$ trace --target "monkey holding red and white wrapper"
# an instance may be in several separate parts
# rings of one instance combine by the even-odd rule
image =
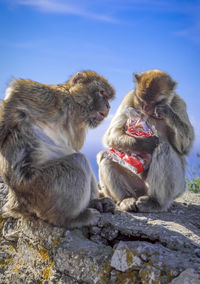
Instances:
[[[149,166],[151,159],[151,154],[142,153],[140,154],[130,153],[126,153],[121,151],[114,148],[110,148],[108,152],[108,155],[113,161],[117,162],[124,167],[137,174],[141,173],[142,172],[149,167]],[[138,138],[150,137],[155,135],[155,127],[150,125],[145,121],[145,117],[143,118],[142,119],[141,113],[132,108],[129,108],[129,117],[126,123],[125,131],[127,135],[134,136]]]
[[[192,147],[192,143],[194,140],[194,131],[189,119],[187,111],[187,106],[184,100],[177,94],[175,89],[177,84],[170,75],[163,71],[156,69],[134,74],[135,86],[129,93],[125,95],[103,137],[103,145],[110,148],[115,148],[129,154],[135,153],[141,156],[145,153],[152,154],[149,166],[144,163],[147,168],[142,174],[136,174],[117,163],[107,156],[105,151],[101,151],[97,156],[97,160],[99,168],[99,183],[102,190],[102,194],[113,199],[118,205],[119,209],[126,211],[151,212],[163,212],[168,210],[174,199],[181,195],[185,190],[185,173],[186,163],[185,159]],[[139,110],[141,120],[150,125],[155,125],[156,129],[156,134],[148,137],[134,136],[126,133],[127,128],[126,123],[130,117],[133,121],[133,116],[129,116],[129,109]],[[134,130],[138,130],[138,128],[144,128],[145,124],[141,127],[140,120],[132,124]]]

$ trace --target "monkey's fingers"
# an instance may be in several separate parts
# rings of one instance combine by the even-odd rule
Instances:
[[[135,202],[136,204],[136,199],[133,197],[129,197],[131,198],[126,198],[121,201],[118,205],[119,206],[117,206],[119,210],[131,212],[136,212],[137,210],[136,206]]]
[[[160,209],[162,209],[160,205],[156,199],[151,196],[143,195],[145,196],[141,196],[136,202],[136,205],[138,212],[158,212],[163,211]]]
[[[155,113],[156,117],[161,119],[167,117],[170,110],[170,109],[169,105],[165,104],[158,104],[155,109]]]
[[[103,206],[99,199],[94,199],[90,201],[89,206],[91,208],[93,208],[97,210],[102,213],[103,213]]]
[[[115,204],[111,199],[107,197],[104,197],[100,199],[102,203],[103,207],[103,212],[106,212],[104,213],[109,212],[114,213],[115,209]]]
[[[107,197],[102,197],[104,198],[95,199],[90,201],[89,207],[94,208],[100,212],[102,213],[105,212],[105,213],[108,212],[114,213],[115,209],[115,204],[111,199]]]

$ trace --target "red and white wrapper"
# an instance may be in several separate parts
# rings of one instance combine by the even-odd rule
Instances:
[[[147,126],[146,122],[138,120],[136,121],[130,118],[127,120],[126,127],[126,132],[128,135],[138,137],[138,138],[141,137],[141,138],[154,136],[154,130],[147,127]]]
[[[114,148],[112,148],[108,150],[107,156],[124,167],[136,174],[142,173],[145,169],[147,169],[150,163],[151,159],[151,154],[142,153],[138,155],[139,154],[131,153],[126,153],[121,151]],[[150,127],[151,126],[148,126],[146,122],[142,120],[139,113],[133,109],[132,108],[131,117],[127,119],[126,126],[126,134],[135,137],[139,138],[150,137],[155,135],[155,130],[154,126]]]

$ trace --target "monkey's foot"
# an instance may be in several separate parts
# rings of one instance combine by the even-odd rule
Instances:
[[[136,199],[133,197],[129,197],[131,198],[126,198],[121,201],[118,205],[117,207],[121,210],[124,211],[135,211],[133,212],[137,211],[135,203],[136,203]]]
[[[92,226],[97,225],[100,219],[101,219],[101,215],[100,212],[95,209],[91,208],[87,208],[76,218],[71,220],[71,222],[67,223],[66,226],[69,229],[75,228],[79,228],[85,226]]]
[[[87,215],[90,215],[86,217],[88,217],[87,220],[87,226],[92,226],[97,225],[100,219],[101,219],[101,215],[100,212],[95,209],[91,208],[87,208],[86,210],[90,210],[90,213]]]
[[[150,196],[141,196],[136,202],[136,207],[138,212],[159,212],[163,211],[161,206],[158,201],[154,198]]]
[[[114,213],[115,209],[115,204],[111,199],[107,197],[102,197],[104,198],[94,199],[90,201],[89,207],[94,208],[100,212],[102,213],[105,212],[105,213],[108,212]]]

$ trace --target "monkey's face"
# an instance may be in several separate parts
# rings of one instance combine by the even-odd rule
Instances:
[[[176,84],[167,73],[157,70],[152,70],[143,73],[139,75],[135,74],[136,83],[136,87],[135,96],[134,100],[138,108],[145,114],[149,116],[155,116],[155,109],[158,104],[170,104],[173,97],[173,91]]]
[[[71,85],[70,91],[75,101],[79,105],[80,111],[80,118],[88,124],[88,126],[93,128],[100,124],[103,120],[109,113],[110,107],[109,101],[114,98],[114,90],[107,80],[100,75],[94,72],[90,71],[83,71],[85,72],[80,72],[76,74],[73,78]]]
[[[86,108],[85,116],[85,120],[88,124],[90,128],[91,127],[93,128],[100,124],[103,120],[108,115],[110,108],[109,100],[111,99],[109,93],[106,89],[102,86],[96,89],[96,87],[88,96],[88,101],[90,102]]]

